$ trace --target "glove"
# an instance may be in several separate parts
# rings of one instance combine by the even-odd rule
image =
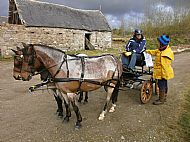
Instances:
[[[126,56],[129,56],[133,53],[129,52],[124,52],[125,57]]]

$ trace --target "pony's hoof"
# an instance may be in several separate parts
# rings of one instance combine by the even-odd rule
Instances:
[[[114,104],[113,104],[109,111],[111,113],[115,111],[115,109],[116,105]]]
[[[63,118],[63,113],[59,112],[58,115],[59,118]]]
[[[65,122],[69,122],[69,117],[65,117],[63,121],[63,122],[67,123]]]
[[[98,120],[102,121],[103,119],[104,121],[104,116],[99,116]]]
[[[108,111],[111,113],[115,111],[115,110],[116,109],[112,108]]]
[[[84,101],[83,103],[84,105],[88,103],[88,101]]]
[[[81,127],[82,126],[80,122],[76,122],[75,126],[75,130],[79,130]]]

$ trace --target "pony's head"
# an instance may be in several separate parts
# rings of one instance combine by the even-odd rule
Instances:
[[[29,81],[32,77],[34,74],[36,70],[36,55],[34,50],[33,45],[29,44],[30,45],[23,44],[24,48],[17,48],[17,50],[11,50],[15,53],[14,58],[14,64],[13,73],[13,77],[17,80]]]

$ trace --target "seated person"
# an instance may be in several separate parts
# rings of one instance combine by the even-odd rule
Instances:
[[[136,63],[137,59],[137,58],[141,58],[142,54],[142,53],[145,49],[146,43],[146,41],[143,35],[142,36],[142,31],[138,29],[137,28],[134,32],[134,36],[131,38],[126,46],[125,50],[131,54],[130,62],[129,59],[129,57],[124,55],[122,55],[122,63],[124,67],[128,68],[128,69],[133,71],[135,68]]]

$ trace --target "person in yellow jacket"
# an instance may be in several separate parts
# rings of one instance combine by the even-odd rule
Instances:
[[[146,50],[146,52],[150,54],[155,56],[154,68],[153,73],[153,78],[158,80],[159,94],[159,99],[153,102],[154,106],[155,105],[163,104],[166,100],[166,98],[168,90],[168,84],[167,80],[171,79],[174,77],[174,73],[172,68],[171,65],[171,64],[174,59],[174,55],[169,45],[170,39],[168,35],[163,35],[158,37],[158,40],[160,44],[159,48],[155,50]]]

